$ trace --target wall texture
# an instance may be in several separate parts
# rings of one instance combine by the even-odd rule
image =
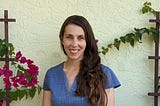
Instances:
[[[150,14],[141,15],[140,11],[141,7],[146,0],[58,0],[60,1],[54,0],[0,0],[0,17],[3,17],[3,12],[6,8],[9,12],[9,17],[16,18],[16,23],[9,23],[9,39],[15,46],[16,50],[21,50],[24,55],[34,60],[36,64],[40,67],[40,72],[39,76],[40,84],[42,87],[45,73],[48,68],[61,62],[65,60],[65,56],[60,48],[58,36],[59,30],[61,25],[65,19],[67,17],[74,14],[82,15],[88,19],[90,23],[93,28],[96,38],[100,40],[98,44],[99,48],[112,42],[114,39],[133,31],[133,28],[149,27],[153,25],[148,20],[155,17]],[[148,92],[153,91],[153,77],[154,63],[152,60],[148,60],[148,55],[154,55],[154,43],[147,36],[143,38],[143,44],[135,44],[134,48],[127,44],[127,45],[122,44],[118,52],[115,48],[111,49],[107,55],[101,55],[102,63],[109,66],[115,73],[121,82],[122,86],[116,89],[115,92],[116,106],[153,106],[153,97],[147,96]],[[34,98],[11,103],[11,106],[41,106],[42,97],[42,93]],[[152,7],[157,10],[160,10],[159,0],[150,0],[152,3]],[[2,22],[0,24],[0,38],[4,38],[3,33],[4,31]],[[0,80],[0,86],[2,83]]]

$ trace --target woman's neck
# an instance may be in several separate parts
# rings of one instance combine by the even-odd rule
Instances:
[[[80,61],[74,60],[76,61],[67,59],[65,62],[65,68],[70,70],[71,69],[75,70],[79,70],[80,66]]]

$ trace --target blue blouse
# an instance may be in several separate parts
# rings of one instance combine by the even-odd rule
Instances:
[[[53,67],[48,70],[45,76],[43,87],[43,90],[50,90],[52,93],[52,106],[89,106],[91,105],[87,102],[86,97],[75,96],[73,95],[76,90],[76,86],[77,86],[76,82],[76,78],[75,78],[71,88],[69,91],[68,86],[68,81],[65,72],[63,70],[64,63],[65,62],[61,63],[60,64]],[[108,82],[106,83],[105,88],[106,89],[114,87],[115,88],[121,85],[119,81],[113,72],[109,67],[102,65],[101,65],[103,70],[107,77]]]

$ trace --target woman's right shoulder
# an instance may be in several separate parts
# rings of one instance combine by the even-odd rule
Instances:
[[[63,70],[63,63],[65,62],[63,62],[56,65],[51,67],[47,70],[46,74],[50,74],[48,75],[59,72],[59,70]]]

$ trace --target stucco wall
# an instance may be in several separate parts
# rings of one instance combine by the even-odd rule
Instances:
[[[98,46],[100,47],[111,43],[114,39],[126,34],[132,31],[134,27],[138,28],[153,25],[147,21],[151,18],[155,18],[150,14],[142,15],[139,11],[143,4],[147,0],[0,0],[0,18],[4,17],[3,16],[3,12],[6,8],[9,12],[9,17],[16,18],[16,22],[9,24],[9,41],[15,45],[16,50],[21,50],[24,55],[34,60],[36,64],[40,67],[40,71],[39,78],[41,87],[42,86],[45,73],[48,68],[61,62],[65,60],[65,56],[60,48],[59,43],[58,35],[60,27],[65,18],[73,14],[77,14],[82,15],[88,19],[94,31],[96,37],[99,41]],[[121,83],[123,85],[115,90],[115,98],[116,106],[153,106],[153,97],[147,96],[148,92],[153,91],[153,77],[154,63],[152,60],[148,60],[148,55],[154,55],[154,43],[147,37],[143,37],[143,44],[135,44],[135,47],[133,48],[129,45],[122,44],[119,51],[114,48],[106,55],[101,55],[102,59],[102,63],[109,66],[115,72]],[[16,102],[12,102],[10,106],[41,106],[42,96],[42,92],[41,95],[36,95],[35,98]],[[160,10],[159,4],[160,2],[159,0],[150,0],[152,3],[152,7],[157,10]],[[4,24],[0,23],[0,38],[3,38],[3,25]],[[2,81],[0,81],[0,85],[2,85]]]

